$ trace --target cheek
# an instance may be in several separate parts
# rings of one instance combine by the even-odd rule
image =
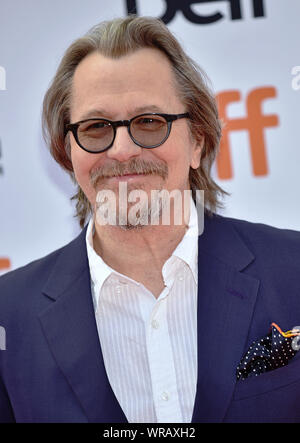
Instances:
[[[79,151],[78,148],[71,146],[71,158],[74,171],[76,179],[79,181],[80,179],[86,175],[89,169],[89,162],[87,158],[85,158],[84,152]]]
[[[182,135],[178,137],[175,144],[174,142],[172,147],[171,145],[169,152],[170,152],[170,161],[178,171],[178,168],[183,174],[185,170],[188,174],[192,161],[193,155],[192,156],[193,147],[190,139],[186,133],[186,136]]]
[[[71,145],[71,158],[74,172],[76,180],[83,191],[87,197],[91,202],[94,200],[95,196],[94,197],[95,192],[90,182],[90,172],[93,167],[95,163],[95,159],[91,155],[80,149],[76,146]]]
[[[179,143],[174,143],[167,146],[165,150],[161,150],[160,156],[160,160],[164,161],[168,166],[168,181],[170,187],[176,189],[180,189],[184,187],[188,184],[189,177],[190,163],[190,156],[188,150],[186,149],[186,145]]]

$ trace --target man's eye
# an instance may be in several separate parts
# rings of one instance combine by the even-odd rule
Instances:
[[[146,117],[147,118],[143,118],[139,120],[139,123],[144,124],[155,124],[160,123],[162,122],[158,119]]]
[[[138,126],[151,127],[156,127],[160,126],[165,123],[160,119],[153,117],[142,117],[144,118],[137,119],[134,123]]]
[[[101,121],[97,122],[95,122],[84,127],[83,128],[84,131],[95,130],[100,129],[104,129],[110,127],[110,126],[107,122]]]
[[[153,123],[156,121],[152,118],[144,118],[140,120],[140,123],[146,124],[149,123]]]

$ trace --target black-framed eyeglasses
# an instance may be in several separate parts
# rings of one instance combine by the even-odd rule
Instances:
[[[126,126],[129,134],[134,143],[141,147],[149,149],[155,148],[161,145],[166,141],[170,134],[173,120],[190,117],[188,113],[176,114],[150,113],[145,113],[134,117],[129,120],[112,121],[105,119],[95,118],[84,120],[71,124],[66,125],[66,133],[71,130],[78,145],[84,150],[90,153],[98,153],[106,151],[113,145],[116,135],[117,127]]]

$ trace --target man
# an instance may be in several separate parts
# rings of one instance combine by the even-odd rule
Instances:
[[[0,420],[4,422],[187,422],[300,421],[300,359],[295,344],[288,341],[297,338],[297,329],[287,334],[282,331],[293,329],[300,321],[299,291],[300,237],[298,233],[225,218],[214,215],[222,191],[211,178],[210,170],[217,151],[221,132],[215,102],[199,71],[164,25],[156,19],[131,17],[101,24],[70,46],[44,99],[44,127],[52,155],[78,183],[77,212],[83,230],[80,236],[62,249],[0,278],[0,324],[6,331],[6,350],[0,352]],[[272,323],[278,342],[290,347],[288,362],[275,370],[278,347],[268,348],[268,337],[247,353],[252,343],[266,336]],[[191,189],[193,198],[175,212],[175,198],[169,206],[154,198],[151,206],[152,191],[184,194]],[[196,193],[202,189],[205,193],[205,221],[203,233],[199,232]],[[130,199],[130,192],[146,197],[133,218],[129,216],[136,198]],[[166,208],[172,211],[169,223],[161,223]],[[183,214],[185,207],[188,211],[178,224],[174,217]],[[108,213],[114,223],[101,223]],[[121,208],[128,196],[128,207]],[[110,206],[104,206],[111,196]],[[258,367],[262,373],[254,376]]]

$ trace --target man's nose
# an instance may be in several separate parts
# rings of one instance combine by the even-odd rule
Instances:
[[[118,127],[116,133],[115,139],[113,144],[111,148],[106,151],[107,157],[122,162],[126,161],[133,157],[139,156],[141,154],[142,148],[135,144],[129,135],[127,127]]]

